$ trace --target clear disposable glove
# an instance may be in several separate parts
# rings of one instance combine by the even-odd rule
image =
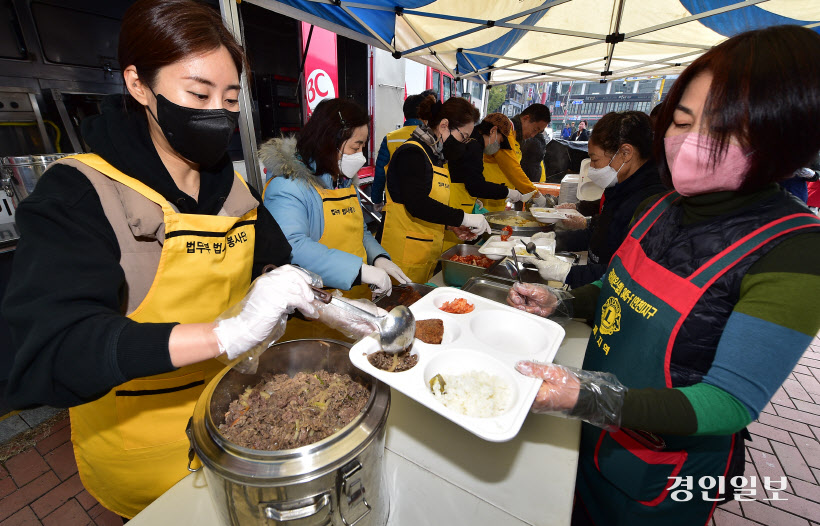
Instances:
[[[559,209],[567,209],[576,210],[577,208],[575,203],[561,203],[554,208]]]
[[[344,309],[338,307],[332,304],[325,304],[317,300],[313,304],[318,311],[318,320],[329,327],[339,331],[349,338],[358,340],[378,331],[377,327],[363,319]],[[384,316],[388,312],[378,307],[370,301],[364,300],[357,300],[343,299],[344,302],[350,303],[376,316]]]
[[[544,254],[541,260],[536,259],[531,262],[538,268],[539,275],[544,279],[547,280],[564,282],[572,266],[572,264],[552,255]]]
[[[574,207],[571,209],[567,208],[567,218],[560,221],[561,226],[566,230],[579,230],[583,229],[587,227],[587,221],[585,217],[574,209]]]
[[[536,193],[532,199],[532,206],[537,207],[547,207],[547,199],[545,195],[544,195],[539,192],[540,193]]]
[[[553,364],[544,364],[528,361],[519,361],[515,367],[519,373],[543,380],[532,406],[531,411],[535,413],[546,413],[557,412],[569,417],[579,419],[599,427],[612,431],[620,427],[624,400],[627,390],[612,373],[589,371]]]
[[[411,281],[404,273],[399,266],[386,257],[379,257],[374,263],[375,267],[382,269],[390,276],[395,279],[398,283],[403,284],[410,283]]]
[[[372,285],[373,290],[378,294],[389,294],[392,290],[392,283],[389,275],[387,271],[379,267],[363,264],[361,268],[361,282],[365,284]]]
[[[287,317],[297,309],[311,319],[319,315],[313,303],[314,295],[310,285],[321,286],[321,278],[304,270],[290,265],[286,265],[275,269],[256,278],[245,297],[236,305],[218,317],[214,329],[221,354],[232,360],[241,354],[256,348],[263,351],[283,334]]]
[[[508,192],[506,199],[508,201],[515,203],[515,202],[524,201],[522,193],[515,189],[509,189]]]
[[[461,225],[470,229],[472,233],[479,235],[490,232],[490,226],[483,214],[469,214],[465,213]]]
[[[472,232],[469,228],[462,226],[457,227],[447,226],[446,229],[453,231],[460,241],[471,241],[477,238],[478,236]]]
[[[385,204],[386,203],[374,203],[373,208],[376,213],[380,213],[383,211]]]
[[[538,284],[530,283],[515,282],[509,292],[507,299],[507,303],[516,308],[545,318],[553,314],[556,310],[559,304],[559,300],[557,296],[550,287]]]

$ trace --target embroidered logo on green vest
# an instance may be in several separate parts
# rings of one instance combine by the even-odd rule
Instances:
[[[621,307],[616,297],[612,296],[606,300],[602,308],[602,311],[600,325],[600,333],[606,335],[610,335],[620,330],[621,311]]]

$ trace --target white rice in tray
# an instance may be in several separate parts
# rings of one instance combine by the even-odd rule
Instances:
[[[494,417],[503,413],[509,406],[512,392],[509,385],[501,378],[482,371],[471,371],[460,375],[442,374],[445,384],[443,395],[438,380],[434,380],[432,391],[435,398],[450,409],[464,415],[474,417]]]

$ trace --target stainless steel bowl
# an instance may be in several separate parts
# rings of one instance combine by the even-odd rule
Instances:
[[[548,232],[553,230],[553,225],[538,222],[530,212],[516,211],[503,211],[499,212],[492,212],[484,215],[493,230],[502,230],[506,225],[512,228],[512,235],[528,237],[540,232]],[[515,219],[531,221],[537,224],[537,226],[517,226],[513,224],[506,224],[509,219]]]

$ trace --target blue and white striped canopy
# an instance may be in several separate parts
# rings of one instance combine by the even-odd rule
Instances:
[[[598,80],[678,73],[706,50],[733,35],[747,30],[783,24],[796,24],[820,31],[820,0],[426,0],[245,0],[269,9],[390,51],[397,57],[407,57],[450,72],[455,76],[494,84],[551,80]]]

